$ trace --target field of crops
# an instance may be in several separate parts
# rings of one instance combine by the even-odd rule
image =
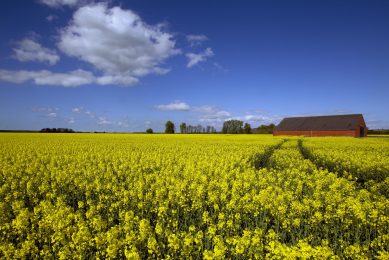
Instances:
[[[342,259],[389,258],[389,138],[292,138],[257,135],[156,135],[84,134],[18,134],[2,133],[0,140],[0,258],[12,259],[19,258],[69,259],[118,258],[138,259],[153,258],[194,259],[214,259],[235,258],[240,259],[329,258]]]

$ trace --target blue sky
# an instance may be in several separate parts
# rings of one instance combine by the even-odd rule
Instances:
[[[278,123],[284,116],[362,113],[369,128],[389,128],[389,1],[171,1],[155,1],[141,0],[123,1],[49,0],[24,1],[4,0],[0,4],[0,129],[40,129],[46,127],[67,127],[83,131],[143,131],[149,127],[161,132],[167,119],[179,123],[210,125],[220,128],[225,119],[240,119],[256,127],[261,124]]]

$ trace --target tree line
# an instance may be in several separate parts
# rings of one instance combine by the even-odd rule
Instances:
[[[50,133],[74,133],[75,131],[73,129],[67,128],[44,128],[39,132]]]
[[[262,125],[257,128],[252,129],[251,125],[240,120],[228,120],[223,123],[223,125],[221,133],[226,134],[250,134],[254,133],[265,134],[269,134],[273,133],[275,126],[274,124],[266,125]],[[199,133],[208,134],[213,134],[217,132],[214,126],[210,126],[208,125],[204,127],[200,124],[196,125],[188,125],[183,121],[179,126],[180,133],[185,134],[201,134]],[[170,120],[165,123],[165,133],[172,134],[176,133],[175,124]],[[146,133],[153,133],[153,130],[150,128],[146,130]]]
[[[212,133],[216,133],[216,129],[212,126],[206,125],[208,126],[204,127],[200,124],[196,125],[188,125],[184,122],[180,124],[180,132],[183,133],[187,134],[200,133],[208,133],[208,134]]]
[[[210,126],[208,125],[204,127],[200,124],[196,125],[188,125],[184,122],[182,122],[179,127],[180,129],[180,133],[185,134],[198,134],[202,133],[207,134],[215,133],[217,132],[214,126]],[[172,134],[174,134],[176,131],[174,123],[171,121],[167,121],[165,125],[165,133]]]
[[[376,135],[389,135],[389,129],[369,129],[367,133],[369,134]]]

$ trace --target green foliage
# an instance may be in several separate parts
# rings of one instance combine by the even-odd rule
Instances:
[[[151,134],[153,134],[153,129],[149,128],[146,130],[146,133]]]
[[[244,126],[244,128],[243,129],[245,134],[251,134],[252,132],[251,125],[249,123],[245,123]]]
[[[187,126],[185,122],[184,122],[180,124],[180,132],[183,134],[187,132],[186,129],[187,131]]]
[[[165,125],[165,133],[168,134],[174,134],[175,132],[175,126],[173,122],[171,121],[167,121]]]
[[[261,125],[254,130],[254,133],[259,134],[272,134],[276,126],[274,124],[271,124],[267,125]]]
[[[65,128],[44,128],[39,132],[50,133],[74,133],[74,130],[73,129]]]
[[[371,130],[369,129],[367,133],[370,135],[389,135],[389,129],[371,129]]]
[[[227,134],[239,134],[243,132],[243,128],[242,130],[243,125],[243,121],[237,120],[228,120],[223,123],[222,133]]]

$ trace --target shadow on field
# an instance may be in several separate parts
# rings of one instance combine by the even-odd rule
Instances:
[[[269,147],[265,149],[264,153],[257,153],[252,156],[250,160],[255,168],[256,169],[266,168],[268,165],[269,160],[275,150],[279,149],[287,140],[288,139],[283,139],[280,143],[274,146]]]

